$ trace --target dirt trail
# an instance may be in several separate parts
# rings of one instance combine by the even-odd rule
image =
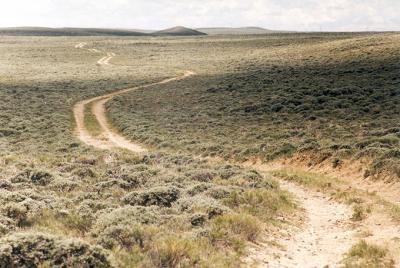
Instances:
[[[101,149],[121,148],[126,149],[135,153],[142,153],[147,151],[146,149],[139,145],[128,140],[113,130],[106,117],[105,104],[115,96],[129,92],[134,90],[141,89],[184,79],[195,74],[193,71],[185,71],[183,75],[176,77],[163,80],[159,82],[149,84],[141,86],[123,89],[111,93],[85,100],[76,103],[73,108],[73,112],[76,124],[76,134],[79,139],[86,144]],[[97,120],[101,129],[102,133],[100,136],[95,137],[89,133],[85,125],[85,112],[89,105],[91,107],[91,111]],[[108,61],[116,55],[111,52],[105,57],[99,60],[100,64],[109,65]],[[81,48],[83,47],[79,44],[75,47]]]
[[[357,243],[359,239],[356,235],[361,229],[371,233],[370,241],[377,242],[391,241],[396,234],[400,234],[400,228],[395,224],[387,224],[388,220],[384,217],[380,218],[383,222],[376,225],[377,220],[372,217],[362,225],[354,227],[351,220],[352,212],[350,207],[327,198],[324,194],[309,190],[295,184],[281,181],[281,187],[295,195],[300,206],[304,208],[305,214],[304,224],[283,234],[275,241],[281,247],[274,247],[270,245],[251,246],[246,262],[250,267],[270,267],[274,268],[289,267],[337,267],[344,256],[343,255],[353,244]],[[116,132],[107,120],[105,104],[115,96],[136,90],[184,79],[195,74],[187,70],[183,75],[158,82],[136,87],[119,90],[111,93],[78,102],[73,109],[76,125],[76,135],[82,142],[100,149],[123,148],[138,154],[148,151],[143,147],[128,140]],[[85,127],[85,110],[90,106],[91,112],[98,121],[102,134],[96,137],[92,136]],[[250,164],[246,166],[259,170],[262,173],[271,171],[270,166],[258,164]],[[99,60],[97,64],[110,65],[109,60],[116,55],[110,52],[104,57]]]
[[[163,84],[184,79],[195,74],[191,71],[186,71],[183,75],[176,77],[163,80],[159,82],[149,84],[120,90],[107,94],[79,102],[74,106],[73,111],[76,124],[76,135],[80,140],[88,145],[103,149],[122,148],[137,153],[142,153],[147,151],[146,149],[139,145],[126,139],[113,130],[106,117],[105,104],[115,96],[135,90]],[[101,138],[92,136],[85,126],[85,111],[88,106],[92,107],[92,113],[97,120],[101,128],[102,133]]]
[[[102,65],[113,65],[110,62],[111,59],[116,56],[116,54],[111,52],[109,52],[108,51],[107,56],[105,56],[99,60],[98,59],[97,64]]]
[[[103,57],[96,62],[98,63],[96,64],[105,66],[108,65],[112,65],[110,62],[110,60],[116,56],[116,54],[112,52],[106,52],[106,56]],[[87,44],[86,42],[82,42],[76,45],[75,46],[76,49],[86,49],[84,48],[88,45]],[[101,53],[103,52],[99,50],[94,48],[89,48],[85,50],[87,50],[93,53]]]
[[[350,219],[352,214],[351,209],[347,206],[328,199],[322,194],[311,191],[291,183],[280,181],[281,187],[295,195],[298,202],[305,210],[306,217],[304,225],[297,229],[290,230],[277,239],[278,247],[274,248],[269,245],[262,245],[251,247],[247,261],[251,266],[260,267],[280,268],[289,267],[316,267],[320,268],[325,267],[335,267],[339,266],[344,254],[354,243],[354,239],[355,231],[352,227]]]
[[[141,89],[184,79],[195,74],[190,71],[186,71],[182,76],[166,79],[162,81],[141,86],[124,89],[120,90],[101,96],[78,102],[73,109],[74,116],[76,124],[76,135],[80,140],[88,145],[96,147],[100,149],[109,149],[117,147],[129,150],[136,153],[142,153],[148,151],[139,145],[128,140],[113,130],[106,117],[105,104],[115,96],[129,92],[134,90]],[[101,128],[102,133],[101,138],[92,136],[85,127],[85,111],[88,106],[92,106],[91,111],[97,120]]]
[[[80,43],[76,45],[75,44],[75,48],[81,49],[85,47],[87,44],[86,42],[82,42]]]

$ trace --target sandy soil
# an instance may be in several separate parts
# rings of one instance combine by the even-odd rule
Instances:
[[[274,248],[269,245],[266,251],[267,246],[263,245],[251,248],[249,252],[248,262],[250,266],[261,267],[281,268],[286,267],[335,267],[339,266],[344,254],[353,244],[355,231],[350,220],[352,214],[351,209],[347,206],[327,199],[323,194],[313,192],[291,183],[284,182],[280,182],[281,187],[295,195],[298,202],[305,210],[306,214],[304,225],[296,230],[291,230],[287,233],[281,235],[277,240],[279,247]]]
[[[341,261],[345,258],[345,254],[351,247],[362,239],[366,241],[389,249],[390,255],[396,264],[400,264],[400,225],[387,214],[380,211],[372,211],[365,220],[355,222],[351,220],[353,213],[351,206],[340,203],[323,193],[308,189],[293,183],[281,180],[280,184],[282,188],[295,195],[299,204],[305,211],[306,218],[303,225],[281,234],[275,238],[276,248],[269,245],[254,245],[250,248],[248,256],[245,261],[250,267],[266,267],[270,268],[287,267],[302,267],[306,268],[329,267],[343,267]],[[279,167],[268,164],[253,163],[249,162],[244,165],[265,173],[279,169]],[[368,185],[359,186],[358,190],[369,193]],[[348,187],[353,186],[349,183]],[[271,240],[270,236],[267,240]]]

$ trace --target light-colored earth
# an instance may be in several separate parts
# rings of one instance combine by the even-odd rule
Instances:
[[[396,249],[397,242],[400,236],[400,226],[394,222],[386,215],[373,215],[362,222],[355,224],[351,219],[353,210],[349,206],[338,202],[321,193],[284,181],[280,181],[281,187],[294,195],[298,203],[305,211],[305,219],[296,227],[279,234],[273,237],[275,246],[268,244],[251,245],[247,256],[244,261],[250,267],[269,267],[273,268],[294,267],[308,268],[315,267],[338,267],[343,259],[346,252],[356,243],[360,240],[360,234],[369,234],[363,239],[385,246],[389,245]],[[185,71],[182,75],[146,85],[119,90],[100,96],[78,102],[73,109],[76,125],[76,135],[85,144],[101,149],[125,149],[135,153],[143,153],[148,151],[145,147],[127,139],[114,130],[107,119],[105,105],[109,100],[116,96],[140,89],[168,83],[186,78],[196,74],[191,71]],[[101,135],[92,135],[85,126],[85,113],[89,110],[95,117],[101,129]],[[112,52],[107,52],[97,63],[102,66],[111,65],[110,60],[117,55]],[[260,164],[245,164],[263,173],[271,171],[271,166]],[[79,43],[74,48],[83,49],[88,43]],[[400,252],[396,251],[394,258],[400,264]],[[89,51],[97,53],[104,53],[92,47]],[[265,239],[271,242],[271,236]]]
[[[282,188],[294,194],[298,202],[305,210],[304,224],[298,228],[291,230],[287,233],[281,235],[277,240],[279,247],[274,248],[263,244],[251,247],[247,261],[251,265],[258,267],[282,268],[287,267],[325,267],[327,264],[330,268],[339,266],[344,254],[354,244],[354,239],[355,231],[350,220],[352,213],[351,209],[346,205],[327,199],[323,194],[311,191],[291,183],[281,181],[280,184]]]

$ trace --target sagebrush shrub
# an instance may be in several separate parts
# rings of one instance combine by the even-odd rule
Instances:
[[[107,211],[99,215],[92,228],[90,232],[93,237],[101,241],[105,241],[109,238],[108,234],[112,233],[112,229],[117,226],[128,228],[131,226],[139,224],[157,224],[160,220],[160,212],[154,207],[125,206],[120,208],[114,209],[107,212]]]
[[[11,182],[16,183],[26,182],[30,182],[34,184],[42,186],[46,186],[47,185],[53,181],[54,177],[53,175],[47,172],[28,169],[23,172],[12,178],[11,177]]]
[[[148,190],[141,191],[135,192],[130,193],[123,198],[123,201],[127,204],[134,206],[136,205],[141,206],[151,206],[153,205],[165,207],[170,207],[172,203],[179,199],[180,194],[180,190],[178,188],[171,186],[158,186],[160,187],[155,187]]]
[[[198,196],[181,198],[175,205],[174,207],[183,212],[190,213],[202,213],[206,214],[209,219],[211,219],[215,217],[223,214],[231,210],[219,202],[215,199],[202,195],[196,195]]]
[[[86,243],[79,240],[69,239],[50,235],[33,233],[17,233],[0,239],[0,267],[4,268],[11,267],[19,267],[24,268],[37,267],[43,264],[49,264],[53,267],[103,267],[105,268],[113,266],[106,252],[99,247],[93,247]]]

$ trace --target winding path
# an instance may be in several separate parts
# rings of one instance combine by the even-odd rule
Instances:
[[[163,80],[159,82],[149,84],[141,86],[123,89],[111,93],[85,100],[79,102],[74,105],[73,111],[76,124],[76,135],[80,140],[88,145],[103,149],[119,148],[126,149],[135,153],[142,153],[147,151],[145,148],[128,140],[113,130],[106,117],[105,104],[115,96],[139,89],[141,89],[172,82],[184,79],[195,74],[191,71],[185,71],[183,75],[176,77]],[[97,120],[102,132],[102,138],[95,137],[91,135],[85,126],[85,112],[88,106],[91,106],[91,111]]]
[[[97,61],[97,64],[100,65],[112,65],[110,62],[110,60],[116,56],[116,54],[112,52],[106,52],[106,55]],[[87,43],[86,42],[82,42],[75,45],[76,50],[77,49],[85,49],[85,48],[87,45]],[[99,50],[94,48],[88,48],[90,49],[86,49],[87,50],[94,53],[101,53],[103,52]]]
[[[245,263],[259,267],[271,267],[275,268],[288,267],[338,267],[343,255],[357,240],[355,236],[356,231],[351,224],[352,211],[348,206],[329,199],[323,194],[306,189],[293,183],[281,181],[281,187],[295,195],[300,206],[304,208],[306,217],[303,225],[295,230],[291,230],[276,241],[280,246],[275,248],[270,245],[255,245],[251,247]],[[115,96],[141,89],[185,79],[195,74],[191,71],[185,71],[182,75],[146,85],[119,90],[100,96],[81,101],[75,104],[73,111],[76,124],[76,134],[79,139],[86,144],[101,149],[122,148],[137,153],[145,153],[147,149],[127,139],[114,130],[107,119],[105,104]],[[101,135],[94,137],[87,129],[85,125],[85,113],[89,106],[101,129]],[[110,60],[116,55],[111,52],[106,52],[106,56],[102,57],[97,63],[101,65],[110,65]],[[263,172],[269,172],[269,167],[261,165],[251,165],[251,167]],[[80,43],[74,47],[81,49],[85,47],[87,43]],[[101,51],[94,49],[88,51],[99,53]],[[393,228],[389,233],[395,232]]]
[[[162,80],[162,81],[135,87],[118,90],[111,93],[81,101],[75,104],[73,108],[73,112],[76,124],[76,129],[75,131],[78,138],[87,145],[102,149],[122,148],[136,153],[142,153],[148,151],[145,148],[128,140],[113,130],[107,119],[105,108],[105,104],[115,96],[130,92],[136,90],[150,87],[184,79],[195,74],[193,71],[185,71],[182,75],[175,77]],[[88,107],[91,107],[91,112],[95,117],[101,129],[102,135],[96,137],[90,134],[85,125],[85,113]],[[109,61],[117,54],[108,51],[106,56],[100,59],[97,63],[101,65],[110,65]],[[75,48],[81,49],[85,47],[87,43],[80,43],[75,46]],[[99,50],[94,51],[94,49],[87,49],[90,51],[98,53]]]

